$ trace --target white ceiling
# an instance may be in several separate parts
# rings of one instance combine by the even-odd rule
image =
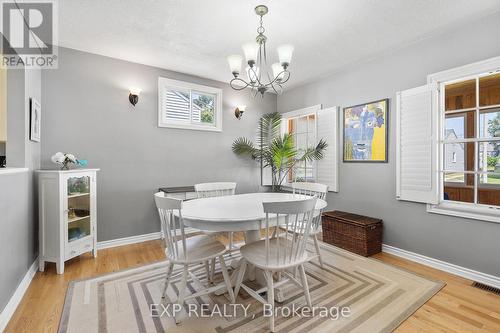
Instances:
[[[500,0],[311,0],[307,1],[289,0],[257,0],[253,1],[223,0],[60,0],[59,5],[59,45],[72,48],[222,81],[227,81],[232,78],[227,65],[226,56],[235,53],[243,54],[240,45],[255,38],[258,19],[252,9],[261,2],[269,7],[269,14],[264,17],[264,25],[268,39],[268,52],[272,57],[272,62],[277,59],[276,46],[283,43],[291,43],[296,46],[290,69],[292,74],[289,86],[295,86],[320,76],[340,70],[345,66],[367,59],[420,39],[500,10]]]

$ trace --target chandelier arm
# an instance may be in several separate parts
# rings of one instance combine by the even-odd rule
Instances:
[[[279,94],[274,85],[275,84],[270,84],[270,85],[276,94],[279,95]]]
[[[274,80],[272,85],[271,85],[273,89],[278,95],[282,94],[283,90],[282,82],[278,82]],[[276,89],[277,86],[280,89]]]
[[[250,67],[250,69],[254,74],[256,81],[260,87],[261,84],[262,86],[262,84],[258,76],[258,74],[255,70],[254,67]],[[254,84],[250,84],[251,86],[255,86]]]
[[[258,90],[253,88],[251,90],[251,94],[252,98],[255,98],[258,92]]]
[[[262,74],[265,69],[266,71],[267,65],[265,59],[265,43],[260,43],[259,46],[258,62],[259,66],[259,84],[262,85]]]
[[[286,74],[286,78],[285,80],[281,80],[280,84],[283,84],[287,82],[290,78],[290,72],[288,70],[284,70],[276,77],[279,77],[282,73],[285,74]]]
[[[275,83],[279,84],[280,86],[284,83],[285,83],[289,80],[290,76],[290,72],[286,70],[284,70],[278,74],[274,79],[267,84],[265,85],[267,86],[271,86]],[[284,73],[288,74],[286,80],[282,80],[278,82],[278,78]]]
[[[230,81],[230,85],[232,89],[237,90],[242,90],[250,86],[250,84],[244,80],[240,78],[234,78]],[[238,81],[243,83],[245,85],[243,86],[236,86],[235,87],[234,82],[238,82]]]
[[[265,67],[267,77],[270,82],[271,80],[271,78],[269,72],[269,68],[267,62],[267,53],[266,44],[264,41],[263,45],[264,61],[264,66],[262,67]]]

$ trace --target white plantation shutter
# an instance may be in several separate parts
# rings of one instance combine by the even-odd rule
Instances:
[[[325,109],[319,110],[316,113],[317,118],[316,123],[317,132],[316,136],[318,140],[322,139],[327,142],[328,146],[324,154],[324,158],[316,162],[317,164],[317,182],[328,185],[328,191],[338,192],[338,106]]]
[[[396,169],[397,178],[396,182],[397,199],[417,202],[437,204],[439,196],[438,177],[438,147],[437,143],[438,129],[438,91],[435,85],[427,85],[397,93],[397,136]]]
[[[169,119],[173,120],[190,122],[191,112],[190,107],[189,92],[187,92],[187,97],[183,95],[180,91],[176,91],[165,87],[164,92],[164,101],[163,99],[164,115],[165,119]]]

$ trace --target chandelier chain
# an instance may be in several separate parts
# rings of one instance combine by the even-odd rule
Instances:
[[[257,32],[261,35],[265,32],[265,28],[263,26],[263,16],[260,16],[260,25],[257,29]]]

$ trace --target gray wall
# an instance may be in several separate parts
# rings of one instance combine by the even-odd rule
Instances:
[[[0,280],[0,308],[2,311],[35,259],[38,251],[37,240],[38,220],[36,194],[37,190],[33,170],[40,168],[40,160],[41,144],[28,141],[29,103],[29,98],[34,97],[41,101],[41,70],[9,70],[7,75],[8,111],[8,133],[7,152],[12,158],[8,160],[8,166],[28,167],[30,171],[16,174],[0,174],[0,224],[1,228],[0,237],[0,265],[1,269]]]
[[[382,55],[369,62],[361,63],[312,83],[295,88],[278,97],[278,111],[283,112],[321,103],[323,107],[336,106],[344,107],[383,98],[390,97],[389,164],[351,163],[339,162],[340,193],[336,194],[332,193],[328,195],[329,209],[339,209],[382,218],[384,222],[384,243],[421,254],[494,275],[500,276],[500,262],[497,258],[500,254],[500,224],[438,215],[427,213],[424,205],[415,203],[397,201],[395,191],[396,172],[395,167],[395,92],[425,84],[427,75],[439,71],[500,55],[500,43],[498,43],[498,31],[500,31],[500,14],[496,14],[480,21],[457,27],[452,31],[437,35],[401,49]]]
[[[42,166],[54,169],[49,157],[58,151],[75,153],[77,157],[89,159],[89,167],[102,168],[98,175],[98,241],[157,232],[160,228],[157,213],[154,208],[152,194],[159,186],[178,186],[211,181],[237,181],[237,193],[259,190],[260,172],[256,163],[236,157],[231,150],[232,141],[239,136],[254,137],[259,115],[276,110],[276,96],[272,95],[264,98],[251,98],[248,92],[234,92],[227,84],[199,78],[161,69],[64,48],[59,48],[59,69],[44,71],[42,75],[43,110],[42,115]],[[157,81],[159,76],[223,88],[223,133],[162,128],[157,128]],[[142,89],[138,103],[134,108],[128,101],[128,87],[138,87]],[[239,104],[247,104],[247,110],[241,120],[234,118],[234,107]]]

